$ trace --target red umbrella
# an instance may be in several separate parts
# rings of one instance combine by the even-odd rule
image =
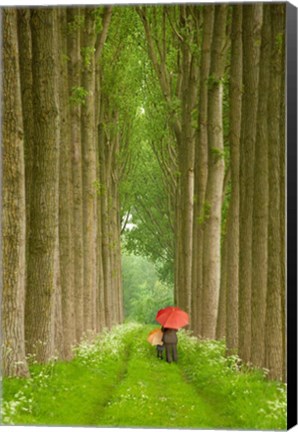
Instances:
[[[168,328],[178,329],[185,326],[190,323],[189,322],[189,318],[188,314],[178,307],[173,306],[169,306],[163,309],[162,309],[157,312],[156,319],[163,327]]]

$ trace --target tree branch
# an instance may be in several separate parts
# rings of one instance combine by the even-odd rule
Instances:
[[[103,17],[103,27],[102,31],[98,36],[95,45],[95,62],[98,63],[102,53],[104,44],[106,40],[109,26],[111,20],[113,5],[112,7],[111,5],[106,7]]]

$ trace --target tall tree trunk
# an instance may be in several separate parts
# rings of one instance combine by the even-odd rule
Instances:
[[[219,297],[218,310],[216,330],[216,339],[220,340],[225,338],[226,332],[226,322],[227,318],[226,313],[227,291],[227,287],[228,283],[227,278],[227,259],[228,239],[226,233],[222,239],[221,252],[221,269],[220,286]]]
[[[284,21],[283,17],[284,9],[284,4],[279,5],[271,5],[270,11],[271,13],[272,31],[271,40],[272,46],[270,80],[269,86],[270,98],[268,105],[268,120],[270,125],[269,132],[269,214],[268,237],[268,277],[267,298],[266,321],[265,328],[266,334],[265,339],[266,343],[265,350],[265,365],[269,370],[269,378],[281,380],[284,376],[283,365],[284,361],[283,342],[282,307],[281,294],[285,287],[281,285],[282,279],[281,259],[280,214],[281,195],[280,188],[281,168],[280,163],[281,139],[280,132],[281,82],[280,77],[283,69],[282,64],[282,39],[284,36]]]
[[[24,133],[24,145],[25,167],[25,182],[26,204],[26,255],[28,251],[28,244],[30,229],[30,193],[32,185],[33,159],[34,152],[33,143],[33,137],[34,125],[32,99],[32,45],[30,23],[30,8],[24,9],[17,9],[18,23],[18,36],[20,65],[20,72],[21,86]],[[26,265],[28,260],[26,258]]]
[[[178,145],[179,161],[181,177],[181,190],[180,194],[181,198],[181,222],[179,234],[180,236],[181,254],[179,258],[179,264],[180,268],[179,273],[179,305],[187,312],[191,313],[191,287],[192,265],[193,241],[193,211],[194,187],[195,131],[192,120],[192,113],[195,107],[197,97],[198,69],[196,56],[190,51],[189,44],[193,36],[189,34],[187,34],[190,30],[186,23],[193,28],[193,24],[190,18],[190,10],[188,6],[180,6],[180,21],[181,27],[186,33],[181,47],[182,55],[182,94],[181,107],[182,111],[181,118],[181,138]],[[193,34],[196,30],[192,28]]]
[[[286,80],[285,69],[285,34],[282,39],[282,56],[281,79],[281,104],[280,108],[281,112],[280,117],[280,143],[281,145],[280,156],[280,223],[281,231],[280,235],[281,239],[281,296],[282,318],[283,354],[283,381],[287,382],[287,339],[286,316],[286,259],[285,255],[286,245],[286,214],[285,210],[286,206],[286,185],[285,181],[286,169],[285,161],[286,155],[285,121],[286,112],[285,109],[285,84]],[[284,8],[283,13],[283,28],[285,29],[286,12]]]
[[[102,244],[103,240],[102,233],[102,209],[101,202],[102,198],[101,175],[101,166],[100,161],[101,155],[102,137],[100,128],[101,110],[101,89],[100,85],[101,79],[101,71],[99,65],[97,65],[96,80],[96,115],[97,137],[97,153],[96,157],[97,167],[97,177],[98,181],[97,186],[97,289],[97,326],[99,331],[106,326],[105,301],[105,286],[103,262],[103,255]]]
[[[95,91],[95,75],[94,50],[96,37],[95,30],[95,25],[94,8],[86,7],[84,11],[85,15],[85,19],[83,33],[82,47],[84,68],[82,76],[82,84],[87,93],[85,102],[82,106],[82,144],[83,166],[83,220],[84,252],[84,331],[94,330],[95,321],[96,275],[96,232],[97,228],[96,217],[96,149],[95,145],[96,141],[95,132],[95,103],[94,99]]]
[[[230,131],[229,135],[230,139],[231,169],[231,198],[227,221],[227,239],[228,244],[227,257],[227,275],[226,312],[226,343],[228,355],[236,353],[238,345],[238,284],[239,254],[239,171],[241,120],[242,88],[242,5],[233,5],[232,28],[232,32],[230,86]]]
[[[221,226],[221,209],[224,173],[224,166],[223,151],[224,147],[223,136],[223,118],[222,114],[223,94],[223,85],[222,80],[224,75],[225,63],[226,19],[228,10],[226,5],[217,5],[215,9],[214,27],[212,46],[208,97],[208,177],[206,189],[205,205],[207,209],[204,231],[204,249],[203,272],[204,289],[203,296],[203,321],[202,336],[208,338],[215,338],[218,307],[218,300],[220,284],[220,248]]]
[[[59,91],[60,133],[60,163],[59,186],[59,253],[61,274],[60,277],[62,300],[62,312],[64,339],[64,359],[71,359],[72,355],[72,345],[75,341],[74,286],[74,275],[72,235],[72,211],[73,205],[71,181],[71,143],[69,123],[70,121],[69,104],[68,83],[68,71],[66,59],[67,51],[67,43],[66,34],[67,24],[66,9],[61,7],[58,11],[59,26],[58,30],[59,38],[59,49],[60,77],[59,82],[60,86]]]
[[[111,212],[111,238],[112,268],[112,282],[114,297],[114,305],[115,313],[114,320],[115,324],[119,324],[121,315],[120,294],[120,282],[119,273],[121,270],[121,262],[119,254],[120,252],[120,241],[119,226],[120,222],[118,210],[119,209],[118,188],[119,177],[118,172],[118,166],[120,143],[119,131],[117,131],[117,125],[119,122],[119,115],[117,111],[114,117],[115,130],[116,128],[115,137],[115,144],[112,153],[112,169],[110,182]]]
[[[106,140],[107,140],[106,132],[104,126],[104,118],[105,106],[102,100],[101,109],[101,115],[98,132],[99,136],[99,149],[100,171],[100,185],[101,207],[101,225],[102,231],[101,235],[102,241],[102,258],[104,282],[104,300],[105,322],[107,327],[110,328],[112,324],[112,297],[111,274],[111,265],[109,245],[109,211],[107,179],[107,164],[106,151],[105,147],[107,146]]]
[[[60,262],[59,239],[59,228],[57,225],[56,243],[55,247],[54,268],[54,277],[55,291],[52,305],[51,318],[52,324],[51,322],[52,327],[51,331],[53,332],[53,344],[55,348],[54,356],[58,356],[59,359],[63,359],[65,355],[64,346],[64,335],[62,311],[62,294],[61,290],[60,269]]]
[[[57,35],[56,10],[52,8],[31,9],[33,80],[34,138],[34,158],[30,216],[31,224],[29,243],[28,268],[28,282],[26,294],[26,331],[27,353],[35,354],[38,362],[46,362],[53,353],[53,338],[51,318],[51,313],[55,291],[54,272],[54,264],[58,217],[58,187],[59,173],[58,169],[59,155],[59,125],[57,95]]]
[[[2,246],[3,262],[3,277],[1,319],[2,331],[2,371],[5,376],[28,376],[29,373],[25,355],[24,332],[25,271],[26,214],[25,199],[24,152],[24,140],[19,61],[19,50],[17,36],[17,12],[15,8],[3,9],[3,65],[4,69],[3,82],[3,98],[4,102],[3,125],[3,163],[2,192],[3,196],[2,219],[2,230],[3,242]]]
[[[240,156],[240,214],[239,265],[239,355],[245,363],[250,361],[251,347],[251,285],[252,263],[252,221],[253,199],[254,163],[254,153],[256,134],[259,67],[260,33],[262,18],[262,4],[252,4],[243,6],[243,95],[241,129]]]
[[[271,5],[264,5],[260,61],[259,94],[257,118],[258,118],[257,129],[255,152],[254,160],[255,160],[254,190],[253,199],[253,221],[252,244],[252,277],[251,288],[252,292],[251,315],[251,362],[258,367],[262,367],[264,363],[265,335],[266,290],[267,286],[267,238],[268,216],[268,120],[267,118],[269,94],[271,26],[270,13]]]
[[[82,202],[83,198],[82,185],[82,160],[81,137],[81,101],[78,97],[77,93],[81,86],[81,82],[80,71],[81,67],[80,58],[80,27],[78,23],[80,23],[81,13],[80,8],[67,8],[68,32],[68,54],[69,60],[68,65],[70,105],[70,122],[71,154],[72,176],[73,200],[73,227],[74,271],[74,290],[75,308],[76,340],[80,342],[84,328],[84,270],[83,247],[83,206]]]
[[[201,335],[202,329],[202,319],[203,279],[203,222],[202,217],[205,195],[208,173],[208,132],[207,128],[208,106],[208,89],[207,80],[209,76],[211,53],[211,46],[213,29],[214,13],[214,5],[204,6],[203,19],[202,54],[201,56],[200,71],[199,109],[199,134],[198,132],[195,154],[195,195],[194,236],[193,271],[192,289],[193,293],[193,312],[194,316],[193,328],[196,335]]]
[[[107,325],[106,317],[109,319],[109,311],[106,315],[105,304],[106,300],[103,257],[103,237],[102,232],[103,228],[102,211],[102,202],[101,204],[103,190],[101,182],[101,171],[102,167],[100,166],[101,148],[103,144],[100,128],[101,114],[101,73],[100,61],[105,41],[107,36],[112,14],[112,6],[106,6],[102,15],[102,30],[97,36],[95,47],[95,65],[96,71],[95,96],[95,122],[97,130],[96,143],[96,157],[97,187],[97,274],[96,303],[97,315],[96,324],[98,331]]]

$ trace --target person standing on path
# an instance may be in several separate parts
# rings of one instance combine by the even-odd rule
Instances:
[[[163,336],[162,338],[166,352],[166,362],[171,363],[173,358],[173,361],[177,362],[178,358],[177,351],[177,344],[178,340],[177,335],[177,331],[176,329],[168,328],[164,328],[163,332]]]

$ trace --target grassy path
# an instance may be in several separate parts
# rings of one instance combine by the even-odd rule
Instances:
[[[184,428],[194,427],[207,428],[227,427],[231,425],[231,421],[218,413],[218,410],[209,403],[200,395],[192,384],[185,381],[178,364],[173,363],[169,364],[156,358],[154,348],[144,344],[146,333],[142,331],[144,338],[139,338],[131,348],[131,354],[128,364],[127,372],[103,412],[98,413],[98,424],[105,426],[163,427]]]
[[[267,381],[261,371],[245,370],[238,371],[238,359],[224,357],[224,343],[216,341],[201,342],[179,331],[178,362],[169,364],[157,358],[155,348],[148,344],[146,339],[151,327],[134,324],[126,324],[103,334],[92,344],[86,343],[77,348],[74,360],[70,362],[53,362],[45,366],[36,364],[31,366],[31,379],[4,379],[3,386],[2,423],[7,424],[79,426],[147,427],[211,429],[268,429],[277,430],[286,428],[286,394],[284,386],[279,383]]]

